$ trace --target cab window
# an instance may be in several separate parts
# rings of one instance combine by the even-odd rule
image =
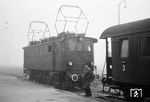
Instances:
[[[71,40],[69,42],[69,49],[70,51],[74,51],[76,46],[76,45],[75,41]]]
[[[82,51],[82,43],[81,42],[77,42],[77,51]]]
[[[128,39],[123,39],[121,40],[120,53],[120,57],[123,58],[128,58],[129,52],[129,43]]]
[[[85,51],[92,51],[92,47],[90,43],[85,43]]]
[[[50,45],[48,45],[48,52],[51,52],[52,50],[52,46]]]

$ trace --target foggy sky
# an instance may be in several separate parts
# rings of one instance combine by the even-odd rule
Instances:
[[[0,48],[1,46],[0,53],[0,65],[8,65],[23,66],[23,47],[28,45],[27,35],[29,24],[32,21],[44,21],[48,24],[51,34],[52,35],[56,35],[56,31],[54,27],[57,12],[60,6],[64,4],[69,5],[75,5],[81,7],[83,11],[87,17],[89,21],[89,24],[86,37],[87,36],[93,37],[99,39],[99,37],[104,29],[117,24],[117,11],[118,3],[122,0],[0,0]],[[121,4],[120,9],[120,18],[121,16],[120,22],[123,23],[134,21],[150,17],[150,12],[149,14],[150,6],[150,0],[126,0],[126,2],[127,8],[124,8],[124,3]],[[98,42],[95,46],[95,64],[98,65],[98,68],[101,69],[104,63],[104,59],[105,54],[104,50],[104,43],[102,40],[98,40]]]

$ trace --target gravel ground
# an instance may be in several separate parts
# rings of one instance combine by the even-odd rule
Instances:
[[[105,100],[99,98],[91,97],[88,98],[83,96],[83,92],[80,93],[64,91],[62,90],[56,89],[50,86],[41,85],[34,82],[31,82],[27,80],[23,79],[22,74],[22,68],[20,67],[0,67],[0,102],[109,102]]]

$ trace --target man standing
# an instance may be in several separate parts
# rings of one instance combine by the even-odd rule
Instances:
[[[83,86],[85,93],[86,96],[92,96],[90,87],[90,83],[94,80],[94,76],[93,71],[90,67],[91,65],[90,66],[91,63],[87,64],[84,64],[84,71],[82,77],[83,82]]]

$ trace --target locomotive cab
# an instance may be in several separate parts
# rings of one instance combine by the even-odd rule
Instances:
[[[83,66],[84,64],[89,62],[92,63],[93,63],[93,58],[94,60],[93,53],[94,55],[93,50],[93,45],[96,41],[97,43],[97,40],[93,38],[85,37],[78,36],[76,37],[70,37],[65,39],[65,42],[63,46],[65,46],[65,53],[67,53],[65,57],[66,63],[67,61],[66,70],[71,73],[73,73],[71,72],[82,74],[81,72],[83,71]]]
[[[67,74],[66,75],[65,80],[70,80],[69,83],[72,83],[72,82],[76,84],[80,84],[80,88],[81,86],[81,77],[84,69],[83,68],[84,64],[87,63],[91,63],[93,64],[94,59],[93,46],[94,46],[93,44],[97,42],[97,39],[92,38],[83,36],[82,34],[76,35],[78,34],[74,34],[62,32],[58,37],[60,40],[57,41],[61,44],[60,45],[56,44],[60,47],[57,48],[59,48],[55,56],[56,56],[56,69],[61,69],[59,70],[63,72]],[[69,84],[68,83],[64,83],[67,84]]]

